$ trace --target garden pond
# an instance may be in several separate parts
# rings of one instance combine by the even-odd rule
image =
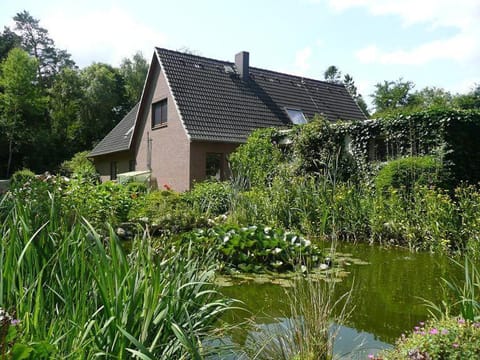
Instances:
[[[339,243],[336,250],[335,260],[341,264],[333,278],[336,282],[335,291],[338,297],[352,289],[349,307],[352,311],[346,323],[341,326],[333,349],[338,357],[353,359],[366,359],[368,354],[390,347],[400,335],[429,317],[428,309],[425,305],[426,300],[439,304],[446,296],[443,278],[450,280],[461,278],[462,269],[451,261],[447,256],[427,253],[415,253],[399,248],[385,248],[363,244]],[[289,315],[290,308],[285,291],[288,291],[289,280],[278,275],[274,278],[260,275],[253,276],[239,275],[241,276],[220,278],[219,282],[225,295],[243,301],[243,306],[252,313],[241,312],[230,314],[228,321],[235,323],[254,314],[258,327],[263,330],[275,323],[284,321]],[[231,340],[244,346],[251,330],[244,330]]]

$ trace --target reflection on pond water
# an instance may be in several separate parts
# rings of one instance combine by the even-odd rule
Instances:
[[[406,250],[397,248],[387,249],[365,244],[351,244],[343,243],[338,245],[337,252],[341,253],[344,260],[342,269],[337,273],[339,281],[335,287],[336,296],[339,297],[352,289],[350,305],[352,312],[346,324],[341,329],[335,348],[335,354],[342,354],[359,348],[383,348],[395,342],[402,332],[407,331],[428,317],[428,311],[424,304],[424,299],[439,303],[444,296],[441,278],[449,278],[461,276],[461,270],[444,255],[421,253],[412,253]],[[264,327],[289,315],[290,307],[286,293],[286,279],[276,279],[276,284],[271,282],[268,277],[261,276],[254,280],[248,280],[248,276],[231,280],[221,290],[226,295],[243,301],[247,309],[256,315],[255,321]],[[238,312],[230,315],[229,322],[241,322],[245,317],[245,313]],[[235,343],[245,344],[247,334],[238,334],[238,338],[233,339]]]

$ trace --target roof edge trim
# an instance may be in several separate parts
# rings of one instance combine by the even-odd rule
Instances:
[[[172,90],[169,78],[164,66],[161,58],[157,50],[157,48],[155,48],[155,53],[159,63],[160,67],[160,71],[163,71],[168,88],[171,95],[181,123],[186,135],[190,143],[192,140],[190,135],[185,124],[184,120],[176,99],[175,95]]]

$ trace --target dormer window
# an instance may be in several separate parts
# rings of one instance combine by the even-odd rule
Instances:
[[[306,124],[307,122],[307,120],[304,115],[302,111],[298,109],[286,108],[285,109],[285,110],[288,116],[294,125],[295,124]]]
[[[166,125],[167,123],[168,112],[167,111],[167,99],[165,99],[158,102],[152,104],[152,128],[160,127]]]

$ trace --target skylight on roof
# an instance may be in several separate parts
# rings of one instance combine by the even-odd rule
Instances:
[[[297,109],[285,108],[285,110],[288,116],[294,125],[295,124],[305,124],[308,122],[307,121],[302,111]]]
[[[235,73],[235,71],[232,66],[228,65],[224,65],[224,69],[225,73],[230,74]]]
[[[133,126],[124,134],[124,138],[127,138],[134,129],[134,126]]]

